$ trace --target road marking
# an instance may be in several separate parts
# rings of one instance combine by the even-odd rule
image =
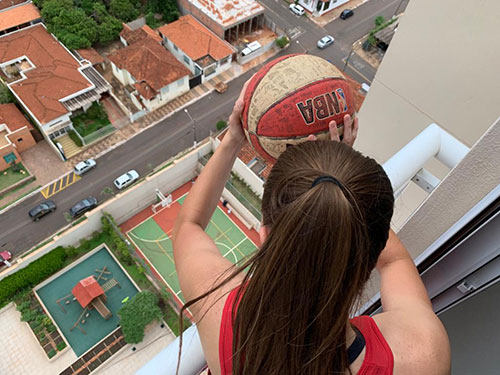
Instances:
[[[82,178],[73,172],[71,172],[61,177],[57,180],[44,187],[40,192],[45,199],[50,197],[56,194],[77,181]]]
[[[369,82],[371,85],[372,80],[367,77],[362,73],[354,67],[352,65],[348,64],[347,67],[354,71]],[[346,58],[343,58],[342,61],[345,65]]]

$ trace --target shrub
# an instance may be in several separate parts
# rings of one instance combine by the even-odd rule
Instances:
[[[49,358],[49,359],[55,356],[56,355],[56,351],[53,349],[51,349],[47,354]]]
[[[79,147],[83,147],[83,143],[79,136],[76,134],[75,130],[72,129],[67,132],[69,137],[70,137],[73,142]]]
[[[21,171],[22,169],[23,171],[23,167],[21,163],[16,163],[14,160],[11,164],[11,167],[12,171],[17,173]]]
[[[67,246],[65,249],[66,254],[68,258],[75,258],[78,254],[78,250],[73,246]]]
[[[30,303],[29,301],[25,301],[20,303],[19,303],[16,308],[18,311],[22,312],[26,311],[30,309]]]
[[[36,260],[24,268],[11,275],[6,277],[0,281],[0,307],[3,306],[10,301],[17,291],[26,288],[32,287],[45,279],[62,268],[67,255],[63,247],[59,246],[47,254]]]
[[[126,343],[136,344],[142,341],[144,337],[144,330],[147,325],[153,321],[161,319],[162,315],[161,311],[157,304],[158,302],[158,297],[150,291],[143,291],[138,293],[124,305],[118,312],[120,319],[120,324],[122,328]]]
[[[219,131],[223,129],[227,126],[227,123],[224,121],[221,120],[216,123],[216,129]]]
[[[375,19],[375,26],[377,27],[381,25],[385,22],[385,18],[382,16],[377,16]]]
[[[276,39],[276,44],[279,46],[277,47],[284,48],[289,42],[289,40],[287,36],[283,36],[280,38]]]
[[[63,341],[59,342],[56,346],[56,347],[58,351],[62,351],[67,346],[65,342]]]

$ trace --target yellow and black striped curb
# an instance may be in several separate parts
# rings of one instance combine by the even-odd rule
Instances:
[[[46,186],[40,191],[44,198],[48,198],[54,195],[60,191],[71,185],[82,178],[73,172],[71,172]]]

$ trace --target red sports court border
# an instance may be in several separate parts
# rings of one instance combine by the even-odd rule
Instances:
[[[168,210],[162,209],[155,214],[153,212],[150,205],[126,221],[119,225],[123,233],[126,233],[149,218],[153,217],[154,220],[166,234],[170,237],[172,232],[176,216],[180,210],[180,204],[175,201],[187,193],[188,193],[192,186],[192,182],[188,182],[183,185],[171,193],[173,202],[174,202]],[[232,213],[228,215],[227,208],[223,207],[221,202],[219,201],[218,205],[240,230],[258,247],[261,245],[259,233],[254,229],[249,229]],[[136,248],[136,254],[142,258],[149,266],[154,276],[163,284],[165,283],[162,277],[156,271],[154,267],[138,248]],[[183,305],[182,301],[173,293],[171,293],[179,306]],[[167,289],[170,290],[169,286]]]

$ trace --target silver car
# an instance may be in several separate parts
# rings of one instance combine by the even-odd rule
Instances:
[[[114,184],[116,188],[120,190],[130,185],[137,180],[138,180],[139,176],[138,172],[134,170],[131,170],[126,173],[120,176],[116,179],[115,178]]]
[[[321,49],[323,49],[333,44],[334,42],[334,37],[327,35],[320,39],[317,43],[317,47]]]
[[[96,167],[96,163],[94,159],[87,159],[75,165],[74,169],[74,173],[79,176],[80,176],[92,169]]]

